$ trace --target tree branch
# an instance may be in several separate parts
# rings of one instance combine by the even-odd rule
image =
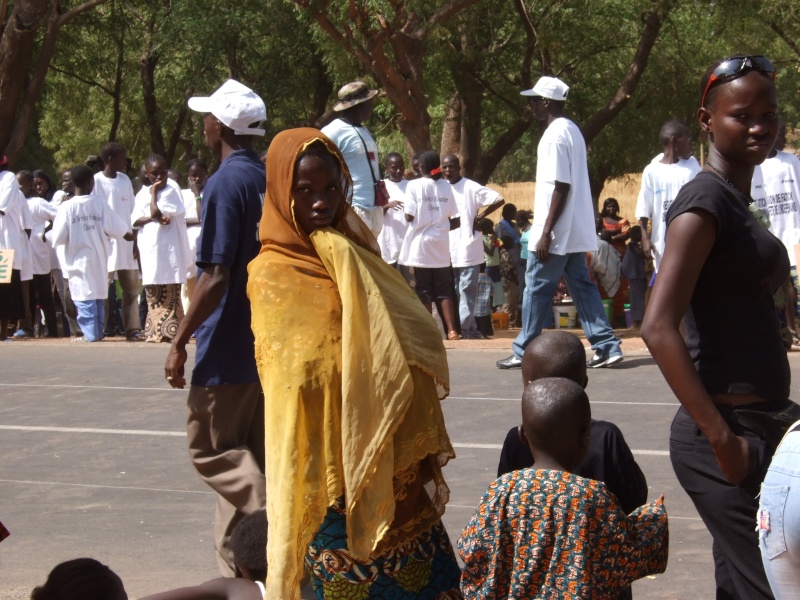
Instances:
[[[89,0],[79,5],[59,16],[58,23],[59,28],[68,23],[77,16],[109,1],[110,0]]]
[[[776,22],[772,20],[768,20],[767,22],[770,27],[800,58],[800,46],[788,35],[785,32]]]
[[[61,73],[91,87],[96,87],[100,89],[105,93],[113,97],[115,93],[111,89],[96,81],[88,79],[65,69],[60,68],[56,65],[51,65],[50,69],[59,73]]]

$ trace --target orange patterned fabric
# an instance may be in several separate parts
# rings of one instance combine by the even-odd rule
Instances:
[[[461,586],[465,598],[487,599],[502,598],[610,598],[639,578],[666,570],[668,554],[668,523],[663,498],[639,508],[628,517],[604,483],[561,471],[526,469],[507,474],[493,483],[484,495],[478,508],[458,542],[459,552],[465,564]]]

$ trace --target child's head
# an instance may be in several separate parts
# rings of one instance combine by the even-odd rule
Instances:
[[[145,166],[147,178],[152,184],[168,179],[166,160],[161,155],[153,153],[149,155],[145,161]]]
[[[26,198],[30,197],[33,192],[33,176],[31,171],[25,170],[20,170],[16,175],[17,181],[20,189]]]
[[[629,239],[634,242],[640,242],[642,238],[642,234],[641,227],[637,225],[638,226],[632,226],[629,231]]]
[[[187,177],[190,183],[195,185],[197,189],[202,190],[204,188],[208,175],[208,168],[205,162],[202,159],[194,158],[187,161],[186,166]]]
[[[91,194],[94,187],[94,173],[91,168],[85,165],[77,165],[69,170],[72,184],[73,184],[76,195],[83,196]]]
[[[479,222],[479,228],[482,234],[487,235],[492,235],[494,228],[493,222],[489,218],[483,217]]]
[[[515,219],[516,223],[518,227],[523,228],[530,224],[532,217],[532,211],[528,210],[521,209],[516,212]]]
[[[72,181],[71,170],[66,170],[62,173],[61,180],[61,190],[69,195],[73,195],[75,192],[74,185]]]
[[[427,150],[420,153],[419,158],[419,172],[425,177],[430,177],[434,179],[440,179],[442,176],[440,168],[440,159],[439,154],[432,150]]]
[[[267,573],[267,564],[266,549],[268,533],[266,510],[262,509],[244,517],[236,526],[232,532],[230,541],[237,569],[243,578],[265,583]]]
[[[385,156],[383,164],[386,176],[393,182],[399,182],[402,180],[405,169],[403,158],[399,153],[393,152]]]
[[[556,330],[543,331],[543,332],[529,343],[524,352],[521,367],[524,387],[537,379],[557,377],[569,379],[585,388],[588,382],[585,349],[579,338],[573,334],[566,331]]]
[[[127,159],[127,154],[124,146],[116,142],[105,142],[101,148],[100,157],[106,167],[116,172],[125,172],[128,164]]]
[[[183,177],[181,173],[175,169],[169,168],[167,171],[168,177],[177,183],[181,187],[183,187]]]
[[[508,220],[506,221],[512,222],[515,218],[517,212],[517,208],[514,204],[508,203],[503,205],[502,211],[502,215],[503,219]]]
[[[588,450],[591,421],[591,411],[588,398],[583,388],[575,382],[565,378],[550,377],[536,380],[525,388],[522,399],[522,413],[523,429],[535,462],[543,455],[550,457],[566,471],[573,471],[584,459]]]
[[[50,573],[44,585],[36,587],[31,594],[31,600],[127,600],[128,597],[120,577],[109,568],[96,560],[89,558],[79,558],[58,564]]]
[[[613,239],[613,232],[610,230],[604,230],[599,232],[599,239],[600,239],[608,243],[611,243]]]

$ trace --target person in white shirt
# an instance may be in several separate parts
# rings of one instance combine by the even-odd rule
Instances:
[[[32,315],[31,302],[31,282],[33,278],[33,266],[29,236],[31,228],[31,216],[25,195],[21,189],[18,193],[18,203],[20,214],[20,252],[22,259],[22,264],[20,276],[23,304],[23,316],[18,319],[16,331],[13,338],[27,338],[33,335]]]
[[[130,225],[122,220],[101,198],[93,195],[94,181],[92,170],[83,164],[70,169],[72,183],[75,189],[75,196],[58,207],[52,230],[53,245],[64,247],[62,269],[67,278],[72,299],[77,309],[77,320],[83,335],[75,340],[91,342],[103,340],[105,304],[108,293],[108,258],[110,249],[107,237],[133,239]]]
[[[127,152],[121,144],[114,142],[106,142],[101,149],[100,157],[105,165],[103,171],[96,173],[94,177],[95,181],[94,194],[100,198],[126,223],[130,223],[135,197],[132,184],[125,172],[127,165]],[[126,339],[130,341],[139,341],[143,339],[138,313],[139,275],[138,265],[134,255],[135,243],[122,239],[112,239],[108,267],[109,273],[114,274],[122,290],[122,318]]]
[[[81,336],[81,331],[77,321],[77,310],[71,298],[70,291],[62,270],[64,246],[54,247],[52,239],[52,229],[45,231],[45,242],[49,248],[51,271],[51,275],[59,300],[62,311],[62,318],[64,337]],[[60,205],[70,200],[76,194],[72,183],[70,169],[62,172],[61,181],[61,188],[54,192],[50,204],[57,210]]]
[[[184,315],[180,297],[180,286],[185,283],[188,266],[191,259],[184,215],[185,209],[182,195],[178,184],[167,177],[167,166],[164,157],[152,153],[146,160],[147,176],[152,185],[143,187],[137,195],[131,219],[134,227],[139,228],[138,241],[142,272],[142,278],[148,305],[148,312],[145,325],[145,341],[153,343],[171,342]]]
[[[623,360],[619,339],[615,336],[604,311],[598,287],[590,280],[585,253],[597,250],[597,239],[595,229],[595,210],[589,182],[585,141],[577,125],[563,115],[569,87],[557,78],[542,76],[531,90],[523,91],[522,95],[529,96],[534,117],[545,127],[538,147],[534,221],[530,232],[525,291],[523,297],[523,327],[513,344],[514,355],[497,362],[498,369],[520,368],[522,355],[529,342],[539,335],[551,307],[552,299],[562,274],[573,299],[585,333],[596,354],[586,363],[589,368],[605,367]]]
[[[384,223],[380,233],[377,238],[383,260],[392,266],[396,266],[408,226],[403,209],[406,189],[409,182],[403,178],[404,170],[404,162],[402,156],[397,153],[390,153],[384,158],[385,183],[389,199],[388,204],[383,207],[384,213]]]
[[[420,156],[420,170],[423,176],[408,183],[404,208],[405,218],[410,223],[401,248],[398,262],[404,276],[411,285],[429,312],[434,301],[440,307],[449,340],[462,339],[457,329],[452,293],[451,263],[449,249],[449,231],[459,226],[459,222],[456,218],[458,211],[451,185],[442,177],[439,155],[433,151],[425,151]]]
[[[483,335],[478,330],[475,318],[478,290],[478,280],[480,272],[480,265],[484,263],[484,253],[482,235],[477,226],[479,218],[485,217],[504,205],[504,198],[495,191],[461,175],[461,167],[459,157],[453,154],[446,154],[442,161],[442,171],[444,176],[451,184],[461,224],[459,228],[449,232],[450,254],[458,297],[458,311],[462,336],[467,339],[482,339]],[[479,215],[481,208],[483,212]]]
[[[373,98],[378,92],[369,88],[365,83],[358,81],[346,84],[338,91],[338,101],[332,110],[341,115],[320,130],[337,145],[345,161],[353,182],[352,197],[352,207],[356,213],[365,223],[376,238],[380,233],[384,219],[384,210],[375,204],[375,184],[380,178],[377,143],[363,124],[371,118],[373,111]]]
[[[22,257],[20,251],[20,237],[22,229],[18,182],[14,174],[8,170],[8,162],[6,157],[0,153],[0,249],[6,249],[15,250],[12,265],[4,263],[0,264],[0,269],[5,273],[10,265],[12,273],[10,283],[0,285],[0,341],[4,341],[7,336],[8,322],[16,320],[23,316],[23,303],[20,276],[22,265]]]
[[[185,284],[182,288],[181,297],[184,313],[188,312],[191,297],[195,287],[197,272],[196,258],[198,241],[201,231],[201,206],[202,194],[208,175],[208,167],[202,159],[194,158],[186,162],[187,176],[189,188],[182,190],[185,209],[185,214],[184,218],[187,230],[190,254],[190,261],[187,271],[187,279]]]
[[[642,231],[642,246],[645,254],[653,256],[656,273],[664,253],[666,232],[666,213],[683,185],[694,178],[701,168],[698,162],[691,154],[692,148],[691,131],[687,125],[675,119],[669,119],[662,127],[659,134],[659,139],[664,152],[652,160],[643,170],[641,187],[637,201],[635,213]],[[652,232],[648,234],[648,222],[652,223]]]

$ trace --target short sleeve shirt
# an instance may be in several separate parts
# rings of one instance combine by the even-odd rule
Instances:
[[[751,192],[752,197],[763,210],[767,211],[770,219],[770,230],[785,244],[791,265],[796,265],[794,245],[800,242],[800,159],[793,154],[781,151],[775,157],[767,159],[760,165],[756,166],[753,176]]]
[[[398,261],[400,265],[425,268],[441,268],[450,266],[449,232],[450,228],[449,219],[457,214],[458,210],[450,183],[444,179],[421,178],[410,181],[406,189],[406,202],[403,212],[415,218],[409,224],[403,243]]]
[[[335,119],[321,131],[332,140],[340,150],[350,172],[353,181],[352,204],[358,206],[366,208],[375,207],[375,194],[374,187],[375,183],[380,177],[378,158],[378,146],[367,129],[362,126],[355,126],[341,119]]]
[[[463,176],[458,182],[451,184],[461,222],[461,227],[450,231],[450,250],[452,265],[456,267],[464,267],[480,265],[484,260],[483,255],[482,235],[480,231],[474,231],[473,224],[475,218],[481,208],[492,205],[502,200],[502,196],[493,190]]]
[[[230,154],[221,164],[217,172],[208,179],[202,195],[202,226],[197,253],[198,279],[202,274],[203,268],[210,264],[225,265],[230,271],[229,285],[219,305],[196,332],[197,348],[191,384],[201,386],[255,383],[259,381],[254,355],[254,338],[250,327],[251,319],[250,305],[246,293],[247,265],[257,255],[260,248],[258,230],[266,187],[265,167],[255,152],[250,150],[237,150]]]
[[[714,174],[706,171],[699,174],[682,188],[667,214],[667,226],[679,215],[692,210],[701,210],[710,214],[716,222],[716,240],[700,273],[684,320],[687,336],[687,345],[703,385],[709,394],[750,394],[772,401],[783,401],[789,397],[790,374],[788,361],[781,337],[772,294],[789,278],[789,261],[783,243],[757,221],[748,210],[745,198]]]

